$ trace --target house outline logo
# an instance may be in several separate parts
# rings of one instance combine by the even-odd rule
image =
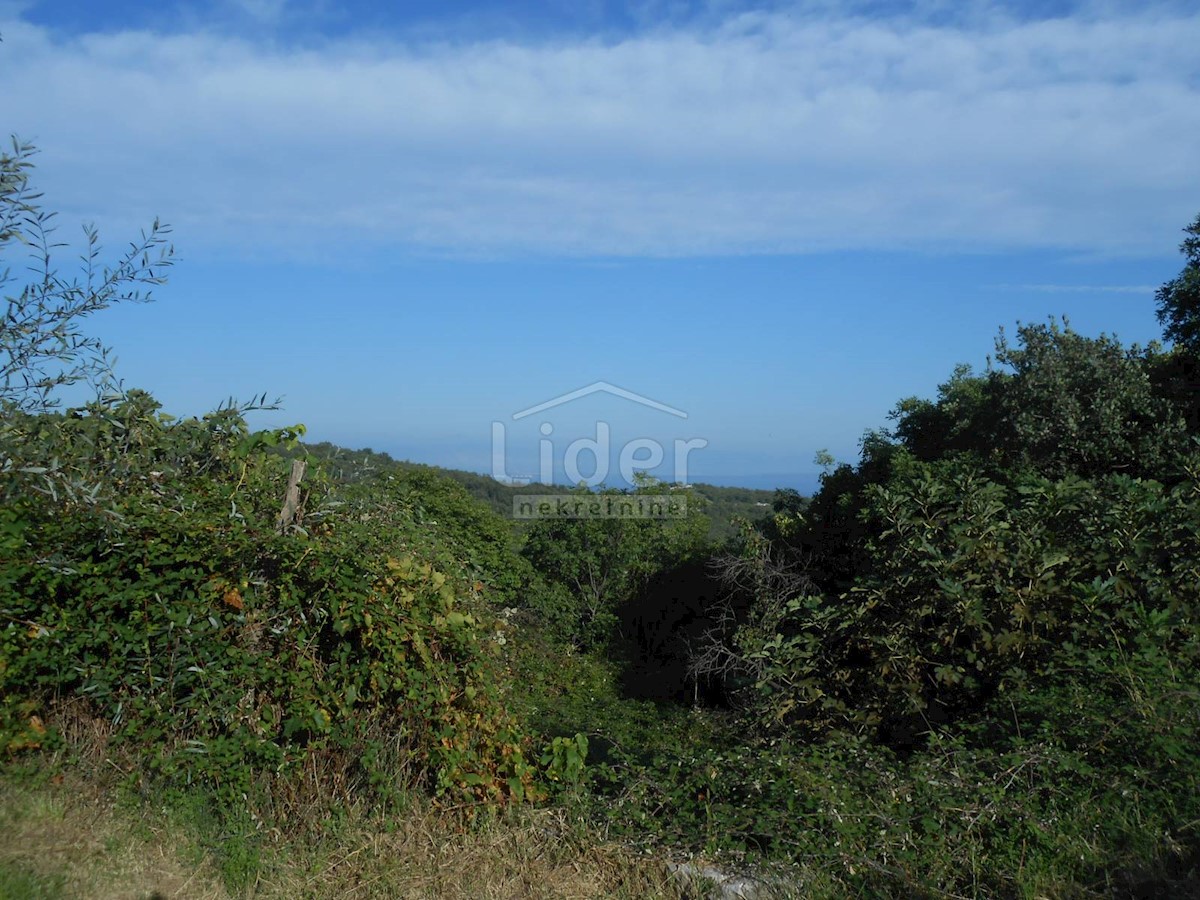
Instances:
[[[637,481],[638,473],[655,471],[667,460],[668,448],[673,449],[673,484],[687,484],[688,454],[708,446],[708,440],[700,438],[675,439],[664,446],[664,442],[647,436],[625,440],[618,449],[612,444],[612,428],[609,422],[597,418],[594,436],[580,436],[562,448],[555,448],[555,425],[544,419],[538,427],[537,452],[538,484],[554,484],[557,457],[570,484],[582,484],[591,487],[604,484],[610,470],[614,448],[619,450],[618,469],[625,482],[632,485]],[[523,421],[592,395],[603,393],[679,419],[690,419],[687,412],[601,380],[511,414],[511,421]],[[515,478],[507,472],[507,430],[505,422],[492,420],[492,478],[505,483],[529,484],[535,479],[525,476]],[[587,454],[594,462],[592,473],[585,476],[579,466],[580,454]]]
[[[552,409],[597,393],[606,393],[679,418],[688,419],[686,412],[601,380],[513,414],[513,420],[519,420]]]

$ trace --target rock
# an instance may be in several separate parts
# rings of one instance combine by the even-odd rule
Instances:
[[[768,900],[772,895],[769,883],[748,876],[724,873],[712,866],[704,865],[699,866],[688,863],[669,863],[668,867],[675,876],[690,887],[701,888],[706,881],[713,885],[706,895],[713,900]]]

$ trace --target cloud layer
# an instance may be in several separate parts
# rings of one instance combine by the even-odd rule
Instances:
[[[185,246],[279,254],[341,253],[352,246],[467,255],[687,255],[895,248],[962,250],[1045,248],[1131,253],[1164,251],[1200,207],[1200,14],[1169,7],[1030,21],[979,8],[969,18],[855,17],[810,6],[649,28],[619,39],[424,40],[363,34],[299,46],[204,30],[187,33],[123,32],[67,37],[14,17],[0,23],[0,122],[43,147],[43,184],[69,213],[121,225],[160,213],[187,235]],[[246,1],[263,15],[279,15],[282,2]]]

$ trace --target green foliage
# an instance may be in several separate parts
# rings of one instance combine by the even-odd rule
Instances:
[[[1192,355],[1200,354],[1200,216],[1185,229],[1186,237],[1179,247],[1186,260],[1185,266],[1178,276],[1162,285],[1156,293],[1158,322],[1164,326],[1164,336]]]
[[[553,606],[553,618],[566,627],[562,636],[584,650],[602,646],[610,637],[618,620],[617,611],[653,574],[703,548],[708,524],[690,497],[686,517],[678,519],[630,518],[546,518],[535,521],[526,538],[523,554],[552,586],[544,595]],[[650,484],[637,489],[633,494],[657,494],[667,490],[662,485]],[[572,495],[582,498],[593,496],[586,488],[580,488]],[[622,496],[631,492],[603,491],[600,496]],[[575,607],[564,615],[560,607],[567,601]]]
[[[540,759],[540,763],[545,769],[547,776],[551,781],[568,784],[578,784],[583,778],[588,751],[588,742],[585,734],[577,733],[571,737],[554,737]]]
[[[1124,347],[1113,337],[1088,338],[1058,323],[1019,326],[1015,345],[1001,334],[996,343],[995,366],[980,376],[961,365],[939,389],[937,400],[906,398],[894,407],[892,431],[870,431],[864,436],[860,464],[826,468],[820,490],[799,516],[789,516],[786,535],[769,521],[762,529],[776,546],[805,561],[812,579],[828,594],[844,593],[875,566],[867,544],[877,535],[866,512],[870,491],[894,478],[897,460],[933,461],[968,457],[992,480],[1005,485],[1031,472],[1054,480],[1075,476],[1092,479],[1115,473],[1173,483],[1183,477],[1182,461],[1190,446],[1188,422],[1198,421],[1193,366],[1176,354],[1164,355],[1155,348]]]
[[[793,729],[775,729],[768,740],[720,739],[681,745],[669,739],[636,748],[617,747],[591,775],[599,795],[598,815],[632,839],[726,856],[734,867],[742,860],[778,860],[781,880],[801,885],[805,896],[928,896],[1028,897],[1073,895],[1168,896],[1187,890],[1200,846],[1190,828],[1200,812],[1200,725],[1193,711],[1200,694],[1199,642],[1190,617],[1135,604],[1122,614],[1124,631],[1108,640],[1064,641],[1033,679],[1014,679],[950,727],[923,721],[923,747],[897,755],[867,733],[838,728],[816,741]],[[830,603],[826,621],[839,615]],[[795,609],[813,607],[803,598]]]
[[[773,516],[758,524],[758,529],[781,554],[804,560],[807,573],[815,583],[832,592],[848,590],[857,575],[868,568],[870,562],[865,552],[866,527],[862,519],[862,512],[866,501],[865,490],[868,485],[886,480],[891,471],[892,460],[899,448],[882,432],[868,432],[862,440],[862,459],[857,467],[844,464],[833,466],[831,458],[826,459],[827,466],[820,479],[822,488],[803,506],[793,500],[786,500]]]
[[[986,456],[1000,446],[1002,429],[997,408],[997,393],[1006,381],[997,375],[975,375],[969,366],[963,364],[956,367],[950,379],[938,387],[937,401],[911,397],[900,401],[890,415],[897,422],[893,433],[905,447],[918,458],[928,460],[955,453],[972,452]]]
[[[65,885],[66,878],[62,874],[49,876],[27,871],[8,861],[0,861],[0,900],[57,900],[66,896]]]
[[[956,459],[927,464],[905,459],[891,483],[869,488],[866,512],[874,535],[867,547],[875,563],[870,574],[836,599],[802,591],[778,592],[757,606],[736,637],[740,652],[756,673],[763,720],[873,728],[915,717],[937,722],[975,708],[998,689],[1040,678],[1064,648],[1099,648],[1130,638],[1144,627],[1145,616],[1166,616],[1179,630],[1176,640],[1190,640],[1200,597],[1200,493],[1196,488],[1200,457],[1190,459],[1188,479],[1169,489],[1159,483],[1112,475],[1093,482],[1026,475],[1010,487],[988,479],[973,463]]]
[[[1195,366],[1189,353],[1122,347],[1113,337],[1087,338],[1054,323],[1019,328],[1017,346],[999,338],[995,366],[980,376],[961,366],[932,401],[910,398],[897,405],[893,432],[867,432],[859,466],[826,466],[821,492],[806,506],[785,501],[722,564],[734,603],[743,603],[693,662],[722,677],[759,742],[628,756],[594,774],[607,787],[608,813],[618,828],[648,831],[713,852],[767,854],[797,864],[806,891],[816,895],[939,893],[978,896],[1038,896],[1117,891],[1168,895],[1200,855],[1191,827],[1200,768],[1198,722],[1190,710],[1200,694],[1200,462],[1195,443]]]
[[[732,487],[723,487],[697,483],[690,488],[690,496],[698,497],[704,505],[704,510],[710,524],[708,536],[712,542],[724,542],[735,538],[739,532],[738,521],[743,520],[757,520],[770,513],[773,505],[782,493],[790,498],[788,502],[803,506],[805,502],[796,491],[789,489],[773,491]]]
[[[123,400],[61,415],[15,417],[3,426],[7,505],[0,536],[9,551],[0,581],[0,667],[8,741],[30,741],[13,727],[53,720],[64,700],[83,701],[90,713],[113,724],[116,739],[143,750],[145,765],[170,784],[206,783],[235,800],[264,772],[287,778],[319,765],[343,791],[386,796],[396,788],[424,787],[438,793],[498,802],[538,793],[524,737],[500,703],[497,625],[472,584],[473,563],[441,571],[432,562],[448,546],[431,544],[411,508],[384,504],[375,511],[339,500],[319,476],[311,481],[303,528],[277,533],[274,522],[285,479],[286,461],[271,450],[295,439],[298,429],[250,434],[236,408],[181,422],[162,416],[148,395],[134,394]]]
[[[779,879],[801,886],[804,896],[969,896],[976,897],[1115,896],[1175,896],[1186,890],[1197,847],[1190,825],[1200,813],[1200,739],[1195,718],[1196,682],[1171,673],[1163,661],[1132,656],[1119,665],[1088,668],[1086,678],[1059,682],[996,700],[978,725],[956,735],[934,734],[925,750],[904,760],[868,739],[838,733],[820,742],[748,742],[621,755],[593,772],[603,799],[601,813],[618,833],[730,858],[779,861]]]
[[[493,605],[504,606],[523,603],[535,577],[532,569],[515,551],[515,539],[506,522],[472,497],[462,486],[431,467],[408,465],[383,466],[376,474],[346,485],[337,492],[340,501],[348,506],[347,514],[358,518],[362,522],[412,522],[413,538],[422,540],[441,555],[437,561],[444,566],[464,565],[471,580]],[[391,533],[385,528],[378,536],[388,538]],[[375,551],[387,549],[376,540]]]
[[[522,536],[527,530],[527,522],[513,519],[514,501],[523,496],[566,495],[573,489],[563,485],[526,484],[520,485],[502,483],[489,476],[471,472],[396,460],[386,453],[369,450],[348,450],[326,442],[304,445],[309,458],[325,461],[332,478],[343,483],[380,480],[388,477],[405,478],[414,475],[435,479],[441,482],[453,481],[462,486],[469,495],[491,509],[499,518],[507,521],[515,533]],[[703,507],[709,522],[709,540],[720,541],[736,536],[735,518],[758,519],[769,509],[773,496],[773,491],[695,483],[688,486],[688,498],[696,498]]]
[[[1195,437],[1200,436],[1200,354],[1191,353],[1177,347],[1170,353],[1159,355],[1153,362],[1149,373],[1156,393],[1170,404],[1185,424],[1188,435]]]
[[[996,343],[996,368],[975,376],[967,366],[958,367],[949,381],[940,386],[937,402],[908,397],[899,403],[891,416],[897,421],[893,432],[903,446],[922,461],[968,452],[996,469],[1028,468],[1054,478],[1071,473],[1090,478],[1111,472],[1163,476],[1184,445],[1184,427],[1175,409],[1156,389],[1153,374],[1162,356],[1153,348],[1123,347],[1114,337],[1087,338],[1053,321],[1046,325],[1020,325],[1015,347],[1001,334]]]
[[[0,424],[0,500],[37,507],[92,510],[118,523],[119,507],[130,494],[142,494],[159,507],[173,506],[181,511],[210,493],[221,480],[237,479],[251,465],[251,457],[269,448],[294,443],[303,432],[302,426],[251,434],[243,414],[262,405],[261,399],[240,406],[226,405],[200,419],[175,420],[160,412],[161,406],[144,391],[131,390],[64,413],[23,414],[13,411]],[[266,502],[260,491],[257,500]]]
[[[1156,349],[1125,348],[1113,337],[1088,338],[1054,324],[1019,328],[1020,347],[1010,346],[1002,336],[997,342],[996,361],[1012,369],[1011,376],[996,376],[1000,422],[996,433],[1007,465],[1026,466],[1052,478],[1070,474],[1093,477],[1113,472],[1160,478],[1174,475],[1172,467],[1186,443],[1184,424],[1168,402],[1156,395],[1150,373],[1157,356]]]

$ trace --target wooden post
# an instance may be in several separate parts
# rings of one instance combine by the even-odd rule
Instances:
[[[304,475],[307,463],[303,460],[293,460],[284,503],[278,519],[278,530],[283,533],[295,522],[299,505],[299,485]]]

